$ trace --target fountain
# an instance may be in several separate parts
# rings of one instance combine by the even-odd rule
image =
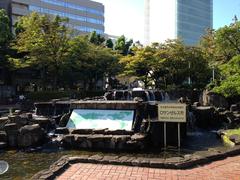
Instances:
[[[187,123],[180,123],[180,137],[182,141],[181,145],[182,149],[177,149],[178,143],[178,123],[166,122],[166,132],[168,149],[164,152],[164,122],[158,121],[158,104],[177,103],[176,98],[173,98],[172,93],[156,90],[146,90],[138,88],[131,90],[118,90],[107,93],[105,97],[89,98],[82,100],[55,100],[48,102],[41,102],[35,103],[35,113],[20,113],[14,112],[7,117],[0,118],[0,120],[4,125],[0,127],[0,149],[4,149],[8,148],[25,150],[25,152],[40,151],[38,155],[42,153],[48,153],[53,151],[57,154],[67,154],[72,153],[74,149],[80,154],[87,149],[87,154],[91,154],[94,151],[128,152],[132,157],[137,151],[142,156],[148,156],[166,158],[166,153],[170,158],[178,156],[187,162],[192,162],[188,159],[190,155],[196,161],[197,156],[199,163],[204,156],[198,154],[203,152],[208,154],[209,160],[217,156],[216,153],[224,153],[226,149],[223,150],[221,140],[216,138],[217,125],[227,120],[231,124],[236,123],[236,114],[238,106],[232,108],[232,113],[210,107],[201,107],[196,102],[192,105],[188,105],[188,114]],[[8,151],[3,157],[8,162]],[[169,161],[165,160],[158,165]],[[98,162],[95,158],[94,161]],[[170,166],[169,164],[164,166]]]

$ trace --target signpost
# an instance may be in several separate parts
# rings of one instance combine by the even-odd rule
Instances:
[[[158,119],[159,121],[164,123],[164,148],[168,147],[167,146],[166,123],[169,122],[174,122],[178,123],[178,145],[179,149],[181,145],[180,134],[180,123],[185,123],[186,121],[186,104],[174,103],[160,103],[162,104],[158,104]]]

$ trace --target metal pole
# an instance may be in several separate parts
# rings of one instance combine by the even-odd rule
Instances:
[[[167,147],[167,142],[166,135],[167,137],[166,132],[166,122],[164,122],[164,149],[168,148]]]
[[[180,123],[178,123],[178,147],[179,149],[181,145],[181,141],[180,143],[181,140],[180,133]]]

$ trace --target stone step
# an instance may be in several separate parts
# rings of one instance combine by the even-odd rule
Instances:
[[[7,143],[5,142],[0,142],[0,149],[3,149],[7,147]]]
[[[0,142],[4,142],[7,141],[7,135],[5,131],[0,131]]]

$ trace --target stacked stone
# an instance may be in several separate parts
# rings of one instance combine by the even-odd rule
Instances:
[[[1,118],[1,123],[3,127],[2,128],[0,132],[0,149],[9,148],[25,148],[33,146],[40,144],[43,140],[45,136],[45,133],[43,128],[41,127],[48,127],[46,126],[50,123],[50,119],[45,119],[40,122],[40,120],[38,120],[32,119],[32,115],[31,114],[27,114],[25,115],[10,115],[7,117]]]
[[[140,134],[134,134],[134,131],[119,130],[97,129],[78,129],[70,130],[66,128],[61,127],[56,129],[55,134],[57,134],[62,137],[58,140],[60,140],[63,147],[67,148],[78,149],[94,149],[115,150],[137,150],[144,149],[146,146],[146,135]]]

